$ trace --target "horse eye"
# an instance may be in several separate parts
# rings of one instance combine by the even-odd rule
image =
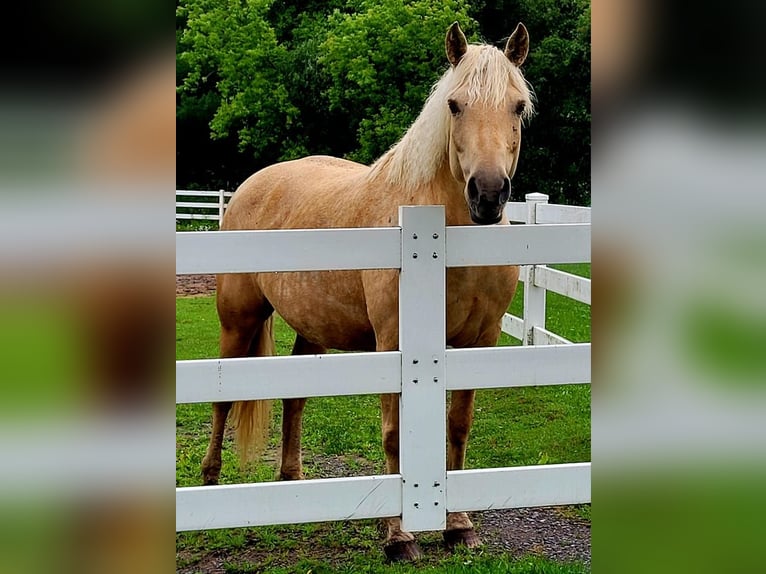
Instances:
[[[526,107],[526,103],[522,101],[518,103],[514,112],[518,115],[522,115]]]
[[[448,105],[453,116],[457,115],[461,112],[460,108],[458,104],[455,100],[450,99],[449,101],[448,99]]]

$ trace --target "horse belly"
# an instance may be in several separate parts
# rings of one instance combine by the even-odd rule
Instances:
[[[515,266],[454,268],[447,271],[447,343],[455,347],[465,347],[495,345],[499,336],[502,318],[513,298],[517,285],[519,268]]]
[[[323,271],[258,274],[257,282],[264,294],[279,315],[303,338],[329,349],[370,351],[375,349],[375,336],[368,318],[359,272],[349,271]]]

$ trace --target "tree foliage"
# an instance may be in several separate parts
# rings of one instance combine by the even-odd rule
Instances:
[[[180,0],[177,9],[178,98],[178,186],[232,188],[255,170],[274,162],[314,154],[328,154],[370,163],[398,140],[419,113],[431,87],[447,67],[443,42],[447,27],[457,19],[471,41],[495,41],[499,47],[519,20],[526,22],[533,44],[524,70],[537,95],[539,113],[525,130],[522,156],[514,183],[514,197],[533,191],[548,193],[555,202],[589,203],[590,122],[589,101],[590,8],[587,0],[526,0],[471,2],[464,0],[298,0]]]
[[[320,48],[320,61],[331,80],[326,93],[331,109],[342,111],[357,136],[358,147],[349,154],[350,158],[369,164],[398,140],[420,111],[431,87],[446,69],[443,41],[446,29],[457,19],[468,33],[477,27],[468,14],[467,2],[451,0],[441,2],[423,1],[384,0],[380,2],[365,1],[360,3],[358,11],[345,14],[335,11],[329,19],[330,31]]]

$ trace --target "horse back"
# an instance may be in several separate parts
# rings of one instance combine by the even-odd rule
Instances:
[[[301,159],[274,164],[257,172],[244,181],[236,191],[229,204],[221,225],[222,230],[269,229],[294,229],[362,226],[353,222],[351,217],[343,217],[348,210],[338,208],[348,207],[353,191],[370,168],[358,163],[328,156],[311,156]]]

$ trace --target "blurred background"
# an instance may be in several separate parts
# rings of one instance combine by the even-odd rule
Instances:
[[[220,106],[185,80],[201,66],[181,54],[191,38],[177,37],[180,57],[174,59],[171,19],[184,29],[191,2],[172,7],[145,1],[81,2],[69,5],[41,2],[18,7],[3,38],[0,102],[0,187],[3,221],[0,230],[0,453],[1,554],[8,572],[166,572],[174,561],[173,274],[172,187],[187,184],[234,186],[261,144],[269,161],[297,153],[338,152],[315,145],[311,129],[285,92],[241,102],[248,113],[260,105],[289,131],[279,142],[262,142],[237,107],[219,112],[211,125],[200,125],[193,105]],[[526,191],[541,191],[594,207],[595,315],[593,407],[593,566],[596,572],[754,572],[763,569],[757,554],[765,532],[760,519],[766,509],[766,304],[762,295],[766,277],[766,135],[764,49],[759,27],[766,19],[766,5],[757,2],[697,3],[594,0],[590,9],[592,142],[574,138],[561,117],[581,126],[591,115],[540,116],[551,137],[573,142],[575,152],[529,140],[523,173],[534,174],[547,189],[534,189],[535,179],[525,180]],[[364,160],[390,145],[394,126],[409,121],[377,100],[363,104],[381,113],[353,125],[342,152]],[[470,8],[512,22],[536,17],[540,31],[556,24],[557,8],[548,2],[487,2]],[[328,20],[306,21],[306,38],[271,38],[265,61],[281,66],[279,43],[310,44],[314,25],[336,25],[351,38],[365,25],[342,12]],[[565,29],[545,60],[528,64],[527,74],[543,97],[545,82],[531,76],[533,65],[549,74],[578,60]],[[333,114],[358,114],[344,79],[367,73],[362,61],[358,70],[340,70],[324,91]],[[300,18],[311,6],[264,1],[241,4],[288,18]],[[545,95],[557,103],[582,100],[589,87],[572,74],[575,93]],[[203,164],[191,146],[216,141],[215,161]],[[191,169],[195,165],[231,166],[231,179]],[[470,38],[500,40],[502,32],[466,26]],[[324,45],[328,69],[347,44]],[[192,4],[212,18],[221,6],[213,1]],[[314,71],[308,66],[304,82],[311,87]],[[176,145],[176,125],[185,137]]]
[[[174,535],[173,302],[174,237],[172,224],[175,153],[173,15],[171,5],[142,0],[96,2],[84,0],[75,3],[31,2],[5,13],[0,62],[0,331],[0,451],[3,460],[0,475],[0,572],[172,572]]]
[[[594,291],[594,367],[592,405],[593,493],[593,565],[596,572],[745,572],[763,569],[757,548],[765,533],[761,518],[766,507],[766,353],[766,302],[763,297],[766,274],[766,108],[766,77],[757,72],[765,55],[757,24],[766,16],[764,3],[736,1],[725,4],[593,0],[592,11],[593,160],[592,171]]]

